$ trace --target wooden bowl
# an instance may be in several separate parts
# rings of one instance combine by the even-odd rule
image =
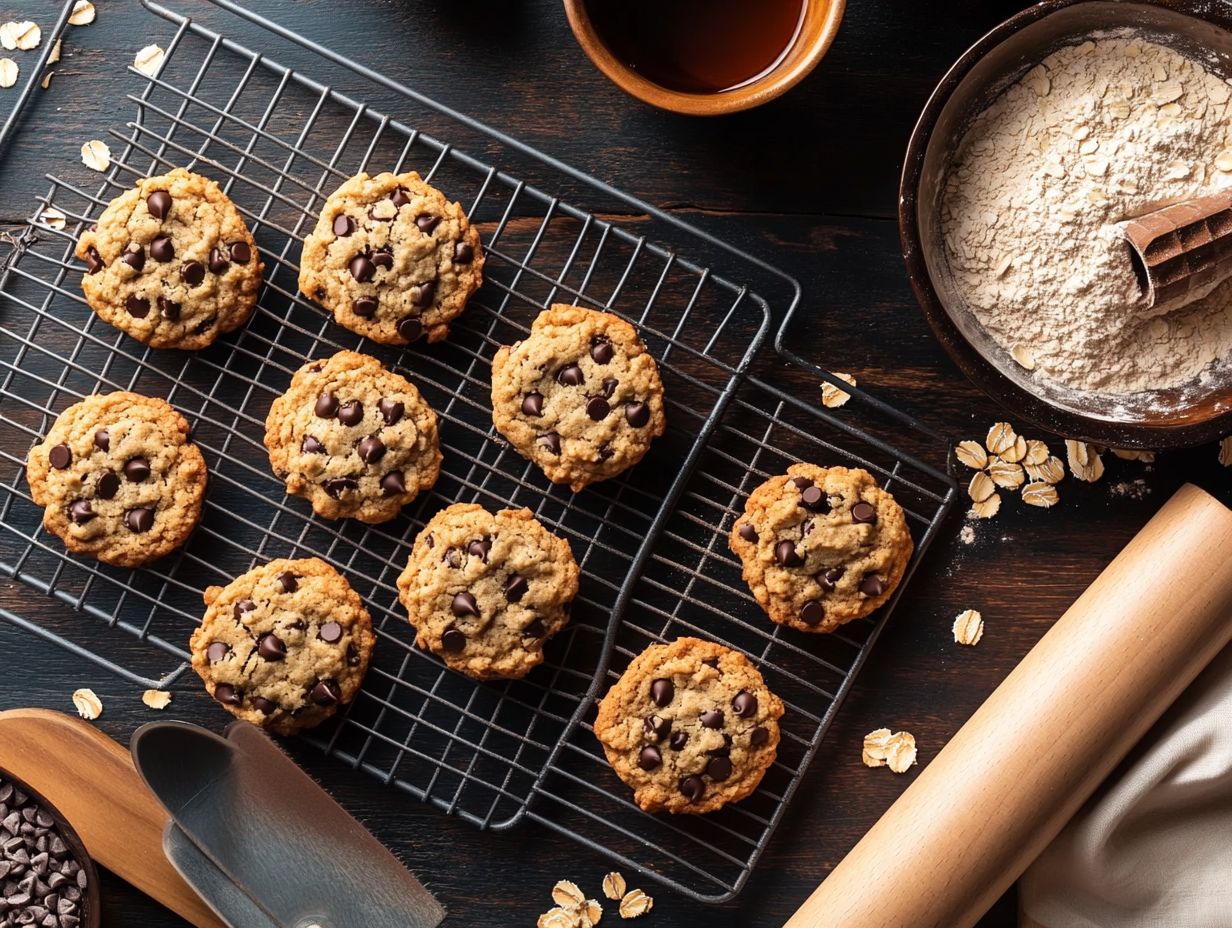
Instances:
[[[1232,432],[1232,360],[1222,365],[1211,382],[1132,396],[1082,393],[1031,378],[979,324],[950,286],[937,208],[950,155],[974,117],[1004,88],[1057,48],[1097,31],[1131,27],[1160,43],[1190,53],[1232,77],[1232,7],[1199,0],[1045,0],[1003,22],[973,45],[944,76],[925,107],[908,145],[900,187],[899,227],[909,279],[926,319],[946,351],[968,378],[1017,416],[1054,433],[1114,447],[1154,450],[1210,443]]]
[[[635,97],[658,108],[686,115],[715,116],[750,109],[780,96],[809,74],[828,50],[838,30],[845,8],[845,0],[808,0],[803,22],[794,43],[776,67],[759,79],[731,90],[715,93],[690,93],[668,89],[653,82],[630,68],[610,51],[597,33],[585,9],[583,0],[564,0],[564,6],[572,31],[583,50],[600,71],[620,88]]]

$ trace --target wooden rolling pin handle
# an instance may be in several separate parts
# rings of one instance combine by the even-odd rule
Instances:
[[[1173,701],[1232,638],[1232,512],[1201,490],[1186,485],[1165,505],[1049,631],[786,924],[788,928],[970,928],[1029,865]]]

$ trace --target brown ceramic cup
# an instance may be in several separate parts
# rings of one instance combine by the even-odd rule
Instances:
[[[589,18],[583,0],[564,0],[564,5],[571,28],[582,49],[601,72],[620,88],[636,98],[664,110],[688,115],[715,116],[753,108],[780,96],[809,74],[828,50],[838,30],[845,9],[845,0],[808,0],[803,21],[793,44],[775,67],[754,81],[731,90],[713,93],[694,93],[671,90],[653,82],[627,66],[606,47]]]

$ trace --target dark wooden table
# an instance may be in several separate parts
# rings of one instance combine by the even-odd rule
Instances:
[[[595,72],[573,41],[559,4],[548,0],[480,0],[464,4],[433,0],[256,0],[251,5],[295,29],[663,207],[670,208],[787,269],[805,285],[803,317],[793,334],[800,353],[832,369],[852,371],[867,386],[954,437],[978,437],[1003,413],[966,382],[930,337],[905,281],[894,218],[900,158],[915,116],[944,69],[975,37],[1023,5],[1020,1],[904,3],[898,0],[852,2],[836,45],[814,74],[783,99],[752,113],[706,122],[656,112],[624,96]],[[975,542],[960,542],[961,511],[946,524],[807,776],[794,808],[741,897],[712,911],[648,884],[657,904],[648,926],[771,926],[780,925],[913,778],[861,766],[860,737],[880,725],[915,732],[924,766],[1057,617],[1179,484],[1190,479],[1230,500],[1229,477],[1208,447],[1164,456],[1152,467],[1107,457],[1108,475],[1095,486],[1064,482],[1059,506],[1049,512],[1011,505],[994,521],[975,524]],[[402,796],[303,746],[292,746],[297,759],[420,875],[452,912],[447,924],[477,928],[534,924],[556,879],[570,877],[596,892],[606,862],[530,825],[506,834],[483,833]],[[38,100],[0,166],[0,223],[12,231],[28,213],[49,169],[83,178],[77,151],[83,141],[101,136],[135,84],[124,69],[136,49],[169,33],[134,0],[96,0],[100,17],[90,28],[71,31],[53,85]],[[130,685],[9,625],[0,622],[0,709],[36,705],[71,711],[69,693],[91,685],[108,706],[98,727],[122,740],[151,715]],[[180,922],[108,873],[103,885],[107,924],[169,926]],[[175,714],[220,729],[226,718],[188,680],[175,690]],[[63,608],[8,580],[0,584],[0,604],[35,619]],[[988,631],[978,648],[958,650],[951,641],[951,618],[965,607],[983,611]],[[9,0],[0,6],[0,20],[29,17],[51,26],[53,0]],[[1015,924],[1012,894],[980,923],[987,928]],[[236,37],[260,43],[257,30],[234,24]],[[1115,487],[1142,478],[1146,491],[1126,494]],[[179,8],[206,13],[201,0],[180,0]],[[11,105],[13,92],[0,93],[0,115]]]

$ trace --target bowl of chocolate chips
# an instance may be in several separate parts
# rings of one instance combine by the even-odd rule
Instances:
[[[0,928],[27,926],[34,928],[97,928],[101,918],[96,869],[78,836],[60,813],[38,793],[0,769]]]

